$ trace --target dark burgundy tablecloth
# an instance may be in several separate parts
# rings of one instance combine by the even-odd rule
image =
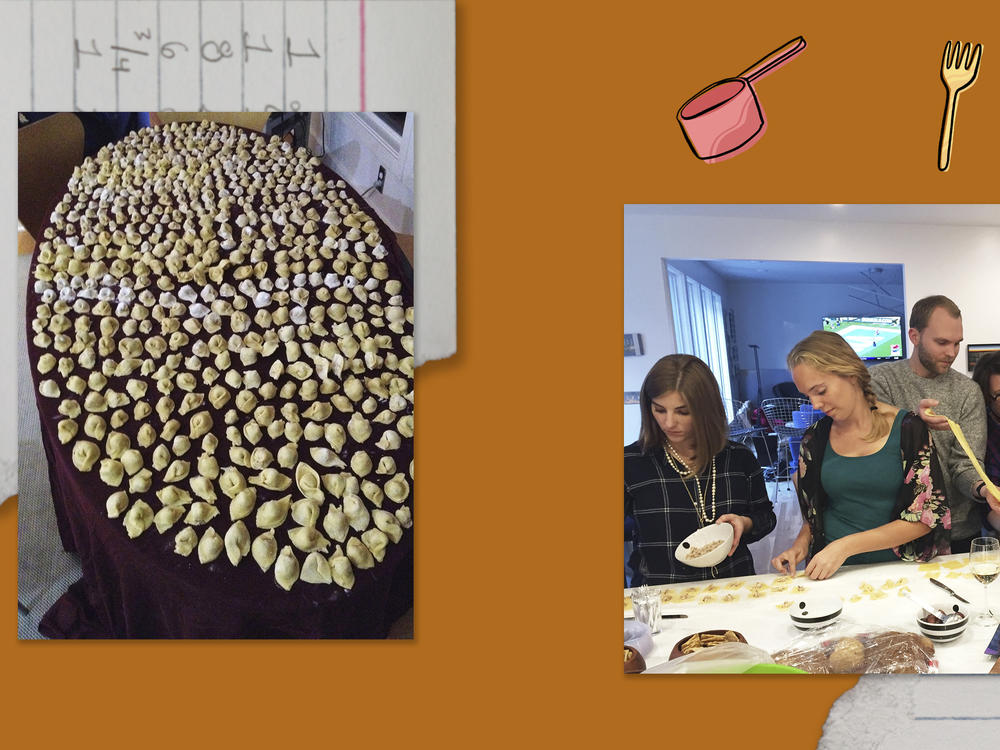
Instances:
[[[348,592],[335,585],[316,585],[298,581],[288,593],[276,584],[272,569],[263,574],[250,555],[234,568],[224,552],[214,561],[202,566],[195,549],[188,558],[174,553],[174,536],[183,526],[182,520],[161,536],[153,525],[135,540],[127,538],[121,519],[108,519],[104,502],[114,490],[99,479],[97,465],[86,475],[75,468],[71,458],[72,442],[62,446],[56,437],[59,399],[42,398],[36,390],[42,377],[34,366],[43,352],[34,345],[31,324],[38,299],[32,274],[27,295],[27,340],[59,533],[65,550],[79,554],[84,575],[45,615],[38,630],[49,638],[361,638],[384,637],[390,625],[413,605],[413,529],[405,530],[401,542],[389,545],[383,561],[370,570],[355,570],[356,585]],[[412,304],[412,272],[393,235],[380,221],[380,236],[389,253],[390,277],[402,280],[406,305]],[[221,467],[229,465],[222,413],[211,408],[220,442],[217,455]],[[229,525],[228,498],[220,494],[217,503],[221,514],[210,523],[222,537]],[[397,458],[398,470],[407,474],[413,443],[405,442],[406,454]],[[285,494],[258,489],[258,504],[291,492],[296,500],[294,484]],[[377,216],[353,189],[346,188],[366,214]],[[200,438],[184,457],[195,465],[200,451]],[[120,429],[134,440],[138,425],[132,420]],[[266,436],[261,442],[275,454],[283,441],[272,441]],[[108,386],[123,391],[126,378],[110,378]],[[153,406],[160,394],[151,386],[146,398]],[[245,520],[253,538],[260,532],[253,527],[253,514]],[[337,178],[325,165],[322,170],[326,179]],[[81,438],[86,411],[79,418]],[[195,527],[200,537],[208,526]],[[62,397],[76,397],[64,388]],[[240,468],[246,478],[255,472]],[[153,492],[163,486],[154,479]],[[305,554],[295,550],[301,564]],[[155,512],[159,501],[149,500]],[[386,499],[387,510],[397,507]],[[264,372],[271,360],[262,360]],[[279,547],[286,543],[279,534]]]

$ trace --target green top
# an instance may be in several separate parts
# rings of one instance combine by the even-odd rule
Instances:
[[[821,470],[821,483],[830,500],[824,515],[824,524],[828,543],[845,536],[879,527],[894,520],[893,508],[904,479],[900,445],[900,424],[904,411],[900,410],[896,415],[886,444],[877,452],[869,456],[849,457],[841,456],[834,451],[831,442],[827,443]],[[898,559],[891,548],[850,556],[844,564],[864,564],[894,561]]]

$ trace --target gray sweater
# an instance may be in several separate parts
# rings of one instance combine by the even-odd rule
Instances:
[[[986,431],[986,411],[981,391],[974,381],[952,369],[934,378],[922,378],[912,371],[908,359],[874,366],[870,370],[872,387],[878,399],[893,405],[917,413],[921,398],[933,398],[940,402],[934,411],[951,419],[960,426],[978,461],[982,463],[985,451]],[[974,504],[983,502],[973,492],[981,479],[950,429],[932,431],[932,439],[944,473],[945,491],[951,510],[952,538],[957,540],[978,536],[980,531],[980,509]]]

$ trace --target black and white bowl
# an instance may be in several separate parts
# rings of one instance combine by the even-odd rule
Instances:
[[[839,597],[831,596],[817,595],[802,598],[794,602],[789,611],[789,616],[793,624],[797,629],[805,631],[824,627],[836,621],[842,613],[843,605]]]
[[[920,610],[917,619],[917,624],[921,632],[933,641],[939,643],[944,643],[956,640],[964,633],[969,621],[968,612],[958,604],[949,603],[944,605],[935,604],[935,606],[946,614],[956,612],[961,615],[960,619],[951,623],[933,622],[929,620],[929,613],[925,610]]]
[[[678,545],[675,551],[675,558],[680,562],[693,567],[710,567],[721,563],[726,557],[731,549],[734,536],[733,524],[726,523],[708,525],[689,535]]]

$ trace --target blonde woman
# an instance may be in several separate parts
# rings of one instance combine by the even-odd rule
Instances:
[[[941,471],[927,427],[917,415],[877,400],[871,387],[868,369],[850,346],[839,334],[816,330],[793,347],[786,360],[797,388],[826,416],[807,429],[801,442],[797,486],[804,523],[792,547],[774,558],[771,564],[779,571],[791,574],[800,561],[809,558],[805,571],[813,579],[828,579],[844,564],[887,562],[898,559],[923,561],[949,552],[950,511],[945,501]]]
[[[747,546],[774,530],[776,516],[766,492],[761,469],[752,453],[746,447],[727,441],[727,423],[717,381],[708,366],[695,356],[670,355],[656,362],[644,380],[640,394],[641,424],[639,440],[624,448],[624,483],[625,517],[632,517],[637,525],[634,584],[658,584],[754,574],[753,560]],[[673,554],[683,539],[703,526],[730,522],[734,529],[734,539],[726,559],[712,568],[693,568],[677,561]]]

